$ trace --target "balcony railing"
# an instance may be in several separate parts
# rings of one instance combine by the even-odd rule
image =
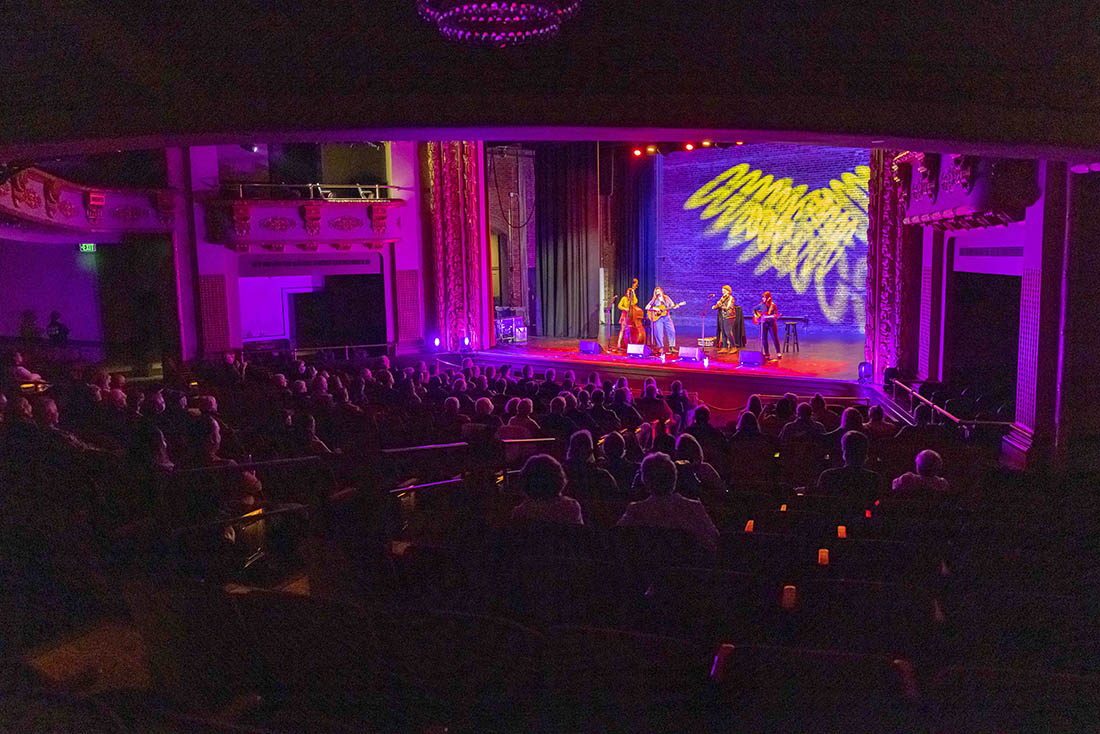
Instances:
[[[220,185],[222,196],[233,199],[264,200],[298,200],[351,201],[391,200],[399,198],[394,192],[412,190],[408,187],[384,184],[327,184],[317,183],[295,184],[278,184],[232,181],[221,181]]]

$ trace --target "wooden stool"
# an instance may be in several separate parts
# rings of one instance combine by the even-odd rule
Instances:
[[[798,329],[798,322],[785,322],[785,335],[783,348],[783,352],[787,352],[792,351],[792,345],[795,352],[799,352]],[[792,343],[792,336],[793,338],[793,346]]]

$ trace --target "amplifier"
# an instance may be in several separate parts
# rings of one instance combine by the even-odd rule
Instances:
[[[754,366],[756,367],[763,366],[764,362],[763,351],[754,351],[741,349],[739,353],[739,364],[743,366]]]

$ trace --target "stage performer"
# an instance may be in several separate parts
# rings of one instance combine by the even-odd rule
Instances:
[[[753,308],[755,322],[759,322],[761,327],[761,335],[762,349],[765,359],[771,359],[769,352],[768,335],[771,334],[776,348],[776,359],[781,359],[781,352],[778,339],[777,322],[779,315],[778,307],[772,299],[771,291],[764,291],[762,298],[762,302]]]
[[[620,310],[620,330],[617,347],[622,350],[630,343],[645,343],[644,312],[639,305],[637,294],[638,279],[634,278],[630,287],[620,300],[618,306]]]
[[[676,346],[675,328],[670,311],[674,310],[683,304],[676,304],[672,299],[665,295],[661,286],[654,288],[653,297],[646,307],[647,311],[652,322],[652,333],[657,355],[675,350]]]
[[[739,344],[737,337],[737,309],[730,285],[723,285],[722,290],[722,295],[718,302],[712,306],[712,310],[718,309],[719,313],[718,326],[718,354],[733,352]]]

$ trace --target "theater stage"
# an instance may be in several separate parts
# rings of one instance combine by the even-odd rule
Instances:
[[[737,354],[710,355],[709,364],[675,359],[662,362],[654,357],[639,358],[606,351],[606,337],[599,339],[605,353],[589,355],[580,353],[578,339],[534,337],[525,345],[504,344],[469,355],[479,364],[531,366],[538,372],[551,367],[558,370],[560,380],[562,370],[573,369],[582,382],[591,371],[600,371],[605,376],[625,375],[630,378],[655,377],[663,390],[674,380],[682,380],[689,391],[697,393],[714,411],[731,414],[719,418],[723,423],[741,410],[749,394],[775,395],[790,392],[803,396],[820,393],[826,396],[849,397],[878,397],[873,387],[857,384],[857,367],[863,359],[863,338],[838,334],[803,336],[800,352],[786,352],[782,359],[757,367],[740,366]],[[750,340],[749,348],[757,345]]]

